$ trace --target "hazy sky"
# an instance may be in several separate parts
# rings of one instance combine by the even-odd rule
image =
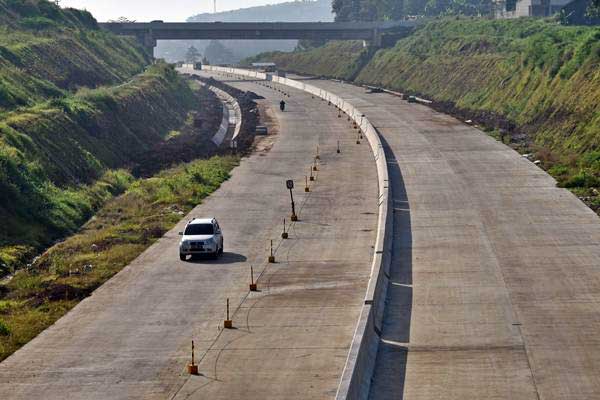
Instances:
[[[213,8],[213,0],[61,0],[61,6],[85,9],[89,11],[101,22],[103,22],[123,16],[138,21],[163,20],[166,22],[184,21],[187,17],[204,12],[212,12]],[[291,0],[217,0],[217,11],[223,11],[260,5],[280,3]]]

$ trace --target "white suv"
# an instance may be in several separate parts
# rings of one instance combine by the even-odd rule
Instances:
[[[187,256],[204,255],[209,255],[215,258],[219,255],[223,253],[223,236],[217,220],[213,218],[204,219],[194,218],[186,225],[184,232],[179,233],[182,237],[179,246],[180,260],[185,261]]]

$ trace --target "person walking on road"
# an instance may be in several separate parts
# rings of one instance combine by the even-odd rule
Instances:
[[[283,99],[280,103],[280,109],[281,111],[285,111],[285,108],[286,104],[284,100]]]

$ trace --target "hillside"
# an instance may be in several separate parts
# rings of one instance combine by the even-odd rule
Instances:
[[[457,19],[453,18],[430,23],[396,44],[394,48],[378,50],[372,57],[364,51],[348,51],[349,43],[333,42],[324,47],[305,52],[269,54],[255,58],[277,62],[282,68],[308,74],[332,76],[367,84],[420,94],[433,100],[438,108],[478,122],[506,140],[511,137],[514,145],[519,145],[523,151],[536,151],[544,166],[559,180],[559,184],[570,187],[596,209],[600,206],[595,188],[600,186],[600,84],[600,27],[566,27],[549,20],[530,19],[506,20]],[[371,57],[363,67],[359,57]]]
[[[0,275],[30,259],[36,252],[77,229],[108,199],[126,189],[131,179],[130,174],[118,169],[131,166],[140,154],[165,140],[170,130],[177,129],[186,118],[189,110],[198,104],[196,96],[187,84],[165,63],[146,68],[149,58],[134,40],[114,36],[97,28],[96,22],[88,12],[61,8],[45,0],[0,0],[0,221]]]
[[[331,0],[318,0],[312,1],[302,0],[263,6],[245,8],[237,10],[224,12],[200,14],[188,18],[188,22],[302,22],[321,21],[325,22],[332,21],[334,16],[331,10]],[[296,46],[298,41],[294,40],[229,41],[225,40],[220,42],[234,53],[226,62],[237,62],[242,59],[262,52],[275,51],[292,51]],[[187,49],[193,44],[203,55],[210,41],[165,41],[158,44],[156,55],[169,61],[184,60]]]
[[[289,22],[293,21],[300,22],[320,21],[324,22],[333,20],[330,0],[305,0],[301,1],[293,1],[271,5],[259,6],[224,12],[199,14],[188,18],[188,22],[213,22],[217,21],[226,22]]]

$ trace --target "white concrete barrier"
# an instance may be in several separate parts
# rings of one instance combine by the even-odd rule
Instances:
[[[375,159],[378,177],[379,194],[378,199],[378,226],[370,278],[364,302],[336,396],[336,400],[355,399],[367,399],[375,364],[381,333],[391,258],[393,219],[387,161],[383,146],[377,131],[362,112],[351,104],[334,94],[303,82],[250,70],[202,65],[204,70],[262,80],[272,81],[304,91],[328,101],[348,114],[362,130],[367,138]]]
[[[206,86],[218,97],[222,104],[223,108],[223,115],[221,124],[216,134],[213,136],[212,141],[215,145],[220,146],[228,133],[232,133],[230,144],[230,148],[237,148],[237,141],[241,132],[242,120],[242,111],[240,106],[236,99],[228,93],[221,89],[214,86],[208,86],[201,82],[199,84]]]

